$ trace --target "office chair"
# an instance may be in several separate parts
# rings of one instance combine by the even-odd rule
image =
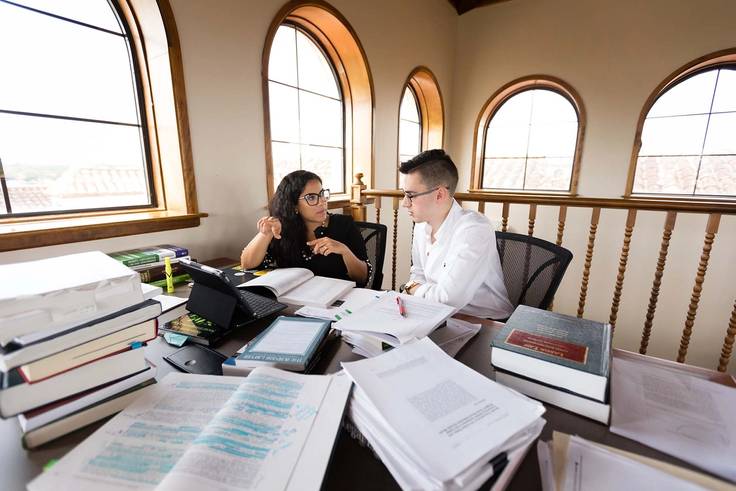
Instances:
[[[354,222],[360,231],[365,243],[369,260],[372,266],[371,274],[366,283],[366,288],[377,290],[381,289],[383,278],[383,267],[385,255],[387,234],[387,227],[382,224],[367,222]]]
[[[555,293],[573,256],[569,250],[557,245],[535,237],[513,233],[496,231],[496,243],[500,258],[506,287],[509,299],[515,307],[521,304],[542,309],[547,309],[551,303]]]

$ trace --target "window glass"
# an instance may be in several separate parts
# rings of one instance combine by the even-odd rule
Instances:
[[[677,83],[661,94],[648,112],[642,128],[641,141],[632,190],[633,194],[665,194],[691,196],[736,196],[736,78],[736,70],[731,66],[707,68]]]
[[[574,107],[567,98],[552,90],[540,88],[530,88],[514,94],[500,105],[489,122],[485,134],[482,187],[493,189],[535,191],[566,191],[570,189],[578,132],[578,117]]]
[[[7,197],[4,188],[2,198],[10,201],[10,210],[4,209],[4,214],[51,213],[81,210],[148,206],[152,205],[144,127],[140,113],[138,89],[129,39],[120,27],[120,20],[114,8],[106,0],[80,0],[73,2],[27,0],[20,3],[38,10],[0,2],[0,66],[4,67],[0,81],[0,158],[6,177]]]
[[[274,183],[275,187],[287,173],[300,169],[309,170],[321,176],[325,186],[330,188],[333,193],[345,191],[344,106],[338,82],[333,67],[321,48],[310,36],[290,25],[281,25],[275,34],[269,58],[269,106]]]
[[[399,136],[399,163],[403,162],[412,158],[422,151],[422,130],[420,110],[413,90],[407,85],[404,91],[400,107]]]

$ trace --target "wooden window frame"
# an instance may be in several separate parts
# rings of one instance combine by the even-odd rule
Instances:
[[[641,138],[646,117],[659,97],[679,83],[700,72],[726,65],[736,65],[736,48],[730,48],[708,54],[691,61],[674,71],[659,84],[652,92],[642,107],[637,124],[625,189],[622,197],[625,198],[660,201],[690,201],[720,203],[736,203],[736,196],[726,196],[722,197],[699,195],[688,196],[678,195],[633,193],[634,182],[639,154],[642,144]]]
[[[199,226],[200,218],[208,215],[198,212],[181,52],[176,24],[169,0],[116,0],[119,11],[130,30],[131,49],[135,51],[143,100],[142,112],[150,145],[152,200],[156,205],[130,209],[91,211],[0,219],[0,252],[83,241]]]
[[[469,192],[533,196],[557,195],[576,197],[586,123],[586,112],[581,98],[576,90],[566,82],[556,77],[545,75],[531,75],[514,80],[508,83],[495,92],[483,105],[476,121],[473,142],[473,150],[471,164],[471,179]],[[578,129],[569,189],[565,191],[530,191],[511,189],[482,188],[483,166],[485,144],[488,125],[497,111],[503,103],[518,93],[534,89],[543,89],[550,90],[564,97],[572,106],[577,113],[578,121]]]
[[[337,208],[349,205],[353,175],[362,173],[365,181],[373,188],[374,178],[373,131],[374,96],[373,83],[366,55],[354,29],[340,12],[329,4],[320,0],[305,1],[295,0],[285,4],[274,17],[265,39],[262,57],[262,76],[264,135],[267,177],[267,193],[270,201],[275,188],[271,144],[268,68],[271,47],[277,30],[284,23],[295,25],[310,35],[324,50],[336,73],[342,94],[344,110],[345,160],[345,193],[333,197],[328,207]]]
[[[400,122],[401,116],[400,108],[404,92],[408,86],[415,96],[420,117],[421,131],[421,151],[444,148],[445,119],[444,114],[444,103],[439,84],[433,72],[425,66],[418,66],[412,70],[401,89],[398,105],[399,109],[397,122]],[[400,123],[398,123],[397,138],[397,162],[400,154],[399,143]],[[396,177],[396,186],[399,187],[399,174],[397,168]]]

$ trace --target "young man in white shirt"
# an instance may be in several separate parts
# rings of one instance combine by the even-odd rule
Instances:
[[[412,248],[412,266],[410,272],[410,280],[404,287],[407,293],[456,307],[463,313],[499,320],[508,318],[513,310],[506,291],[493,229],[489,220],[475,211],[463,209],[453,198],[458,180],[457,168],[449,156],[442,150],[428,150],[401,164],[399,171],[404,175],[404,198],[402,202],[415,224]]]

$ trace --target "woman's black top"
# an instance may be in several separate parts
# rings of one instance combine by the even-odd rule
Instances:
[[[371,266],[367,259],[367,253],[364,241],[360,232],[351,217],[347,215],[337,215],[331,214],[327,228],[326,236],[347,246],[357,258],[368,263],[368,277],[370,277]],[[312,253],[311,248],[305,244],[298,264],[290,264],[289,267],[299,267],[309,269],[316,275],[341,279],[350,280],[346,266],[341,255],[335,254],[324,255]],[[273,248],[274,241],[272,242],[265,257],[261,267],[281,267],[274,259]],[[361,284],[357,286],[365,286]]]

